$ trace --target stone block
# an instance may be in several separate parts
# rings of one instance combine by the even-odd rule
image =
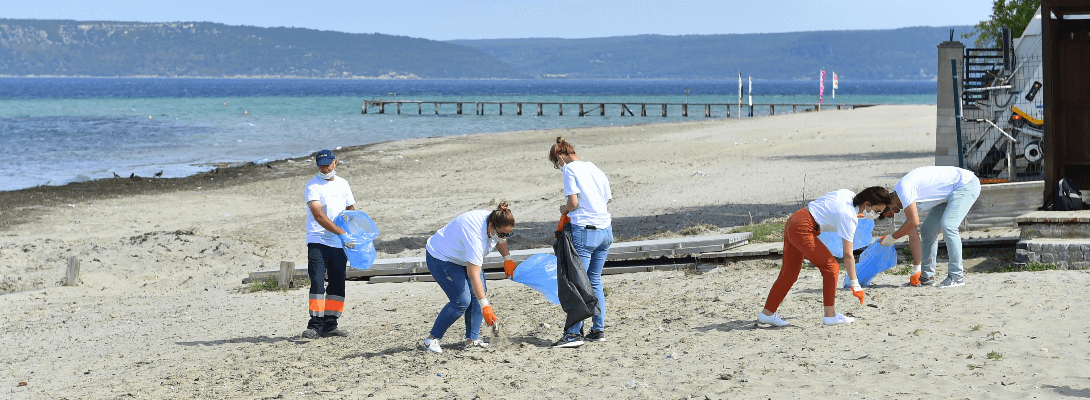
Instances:
[[[1040,261],[1038,262],[1045,263],[1054,263],[1056,260],[1055,255],[1051,253],[1041,253],[1040,256]]]
[[[1029,253],[1028,262],[1039,263],[1041,262],[1040,254],[1036,253]]]
[[[1015,262],[1022,263],[1026,263],[1030,262],[1030,255],[1033,254],[1026,250],[1022,249],[1016,249],[1014,258]]]
[[[1071,263],[1071,268],[1069,269],[1090,269],[1090,262],[1085,261],[1083,262],[1075,262]]]
[[[1042,247],[1040,243],[1036,242],[1029,242],[1028,247],[1028,248],[1031,252],[1038,253],[1042,251]]]
[[[1070,251],[1067,253],[1067,260],[1072,261],[1083,261],[1086,259],[1085,258],[1084,254],[1080,251]]]
[[[1054,263],[1058,269],[1065,270],[1069,269],[1068,267],[1068,263],[1065,261],[1058,261]]]

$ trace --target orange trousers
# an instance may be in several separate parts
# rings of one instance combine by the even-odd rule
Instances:
[[[817,223],[806,207],[802,208],[789,217],[784,230],[783,258],[781,271],[770,291],[764,308],[770,311],[775,312],[797,279],[801,270],[803,258],[809,259],[821,272],[823,280],[823,300],[824,306],[833,306],[835,302],[836,288],[839,275],[839,265],[836,259],[819,239],[820,229]]]

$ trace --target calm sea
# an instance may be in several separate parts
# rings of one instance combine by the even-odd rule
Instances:
[[[577,106],[567,105],[561,117],[556,105],[545,105],[544,116],[536,116],[536,101],[594,102],[621,99],[634,103],[738,103],[738,80],[361,80],[95,78],[0,78],[0,187],[1,191],[121,176],[151,176],[163,170],[163,177],[181,177],[205,171],[218,163],[261,162],[308,155],[317,150],[403,139],[502,131],[618,125],[682,120],[680,106],[672,107],[664,119],[658,106],[648,108],[648,117],[620,117],[620,109],[607,108],[606,116],[578,117]],[[883,104],[935,104],[935,81],[840,81],[835,100],[831,96],[831,84],[825,86],[825,104],[850,103]],[[497,106],[488,106],[484,116],[475,115],[474,104],[466,104],[459,116],[454,105],[442,106],[437,117],[431,104],[405,106],[400,116],[392,106],[381,116],[374,107],[367,116],[360,113],[364,99],[397,98],[408,100],[527,101],[521,117],[509,105],[499,117]],[[815,103],[818,99],[818,81],[753,81],[753,103]],[[690,109],[690,119],[703,118],[703,106]],[[726,117],[724,107],[713,108],[713,118]],[[767,107],[755,109],[755,115],[767,115]],[[781,106],[776,113],[790,112],[790,108]]]

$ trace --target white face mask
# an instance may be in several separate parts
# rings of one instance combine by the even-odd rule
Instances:
[[[875,220],[879,218],[880,214],[880,213],[869,209],[865,209],[863,213],[864,218],[870,220]]]
[[[329,174],[324,174],[320,172],[316,175],[325,180],[329,180],[333,179],[336,175],[336,171],[334,170],[330,170]]]

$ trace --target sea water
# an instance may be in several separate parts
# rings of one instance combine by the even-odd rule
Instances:
[[[257,162],[305,156],[321,149],[415,138],[494,132],[635,124],[703,118],[703,103],[738,104],[738,80],[346,80],[288,79],[59,78],[0,78],[0,191],[122,176],[182,177],[209,170],[218,164]],[[841,81],[836,100],[830,97],[831,88],[826,86],[825,104],[935,104],[935,81]],[[754,81],[753,103],[816,103],[819,83],[815,81]],[[556,104],[545,104],[542,117],[537,115],[537,102],[586,103],[588,112],[599,101],[618,101],[648,104],[646,117],[640,117],[639,106],[628,106],[636,116],[621,116],[619,106],[607,107],[605,117],[596,112],[579,118],[577,105],[565,104],[562,117]],[[387,106],[385,115],[372,107],[367,115],[360,114],[364,99],[394,99],[432,101],[466,100],[461,116],[453,105],[441,106],[437,117],[431,103],[404,105],[399,116],[394,105]],[[517,117],[514,105],[506,105],[501,116],[497,105],[487,105],[484,116],[476,115],[474,101],[523,101],[523,115]],[[663,119],[659,103],[690,103],[688,118],[682,117],[680,106],[671,106]],[[719,106],[712,109],[714,118],[726,118],[726,108]],[[768,115],[767,107],[755,109],[755,115]],[[748,83],[742,104],[748,104]],[[775,113],[791,112],[782,106]],[[737,118],[737,105],[730,112]]]

